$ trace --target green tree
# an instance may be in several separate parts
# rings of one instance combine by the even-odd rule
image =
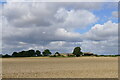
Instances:
[[[32,57],[36,56],[36,54],[34,50],[27,50],[29,51],[24,51],[18,52],[18,53],[16,57]]]
[[[36,54],[34,50],[29,50],[28,53],[30,57],[32,57],[36,56]]]
[[[36,50],[36,55],[38,56],[42,56],[41,52],[38,50]]]
[[[47,49],[42,52],[42,53],[44,56],[48,56],[52,54],[49,49]]]
[[[8,57],[12,57],[10,55],[6,54],[1,57],[6,57],[7,58]]]
[[[18,53],[17,52],[13,52],[12,56],[15,57],[19,56],[18,55]]]
[[[59,52],[56,52],[55,55],[60,56],[61,56]]]
[[[73,51],[73,54],[77,56],[78,57],[84,53],[81,52],[81,48],[79,47],[75,47]]]
[[[19,54],[20,57],[29,57],[26,55],[26,51],[21,51]]]

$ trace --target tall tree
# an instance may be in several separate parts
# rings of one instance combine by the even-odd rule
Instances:
[[[52,54],[49,49],[47,49],[43,51],[43,55],[46,56],[48,56]]]
[[[13,52],[12,56],[15,57],[19,56],[18,55],[18,53],[17,52]]]
[[[59,52],[56,52],[55,55],[60,56],[61,56]]]
[[[29,50],[28,52],[30,57],[32,57],[36,56],[36,54],[34,50]]]
[[[6,54],[1,57],[7,57],[5,58],[10,57],[11,57],[11,55]]]
[[[38,56],[42,56],[41,52],[38,50],[36,50],[36,55]]]
[[[79,47],[75,47],[73,51],[73,54],[77,56],[78,57],[84,53],[81,52],[81,48]]]

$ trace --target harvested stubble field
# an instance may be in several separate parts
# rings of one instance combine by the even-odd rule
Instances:
[[[5,78],[117,78],[118,76],[118,58],[116,57],[81,57],[63,58],[56,58],[40,57],[42,58],[36,57],[32,57],[34,58],[5,58],[3,59],[3,63],[2,67],[3,73],[2,77]]]

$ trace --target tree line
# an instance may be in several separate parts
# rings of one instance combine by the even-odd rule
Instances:
[[[41,54],[41,51],[38,50],[34,51],[36,50],[31,50],[18,52],[13,52],[12,56],[15,57],[29,57],[42,56],[48,56],[52,54],[49,49],[44,50]]]
[[[39,56],[37,57],[42,56],[51,56],[52,54],[49,49],[47,49],[42,52],[38,50],[34,51],[36,50],[31,50],[18,52],[13,52],[12,55],[7,55],[9,54],[3,55],[1,56],[4,57],[35,57]],[[84,53],[82,52],[80,47],[75,47],[72,53],[74,56],[78,57],[82,55]],[[62,55],[58,52],[55,52],[53,56],[53,57],[60,56]],[[68,56],[70,56],[69,54]]]

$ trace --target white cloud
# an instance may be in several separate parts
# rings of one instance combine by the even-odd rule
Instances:
[[[17,27],[44,27],[48,26],[47,27],[51,25],[55,22],[56,24],[56,19],[59,20],[61,19],[59,18],[63,18],[65,21],[64,20],[64,25],[61,26],[70,27],[70,26],[74,27],[72,26],[79,27],[83,27],[95,22],[97,19],[95,15],[88,11],[90,9],[86,10],[80,10],[82,6],[82,9],[85,8],[89,8],[88,5],[85,5],[88,3],[81,4],[82,3],[77,4],[79,3],[72,3],[74,4],[68,3],[62,3],[64,4],[60,3],[26,3],[28,4],[24,3],[8,3],[4,5],[4,15],[8,21],[10,26],[11,25]],[[78,6],[75,8],[78,9],[78,10],[75,10],[71,8],[71,10],[70,11],[66,9],[64,9],[72,6],[74,6],[74,5]],[[89,3],[88,4],[95,5],[93,8],[92,6],[93,9],[97,7],[94,7],[97,6],[97,5],[93,3]],[[88,20],[88,22],[87,23],[84,21]],[[60,8],[63,7],[64,7],[64,8]],[[101,4],[97,4],[99,5]],[[55,14],[55,18],[54,16]],[[82,26],[81,24],[82,22]]]
[[[20,45],[26,45],[28,43],[23,42],[19,42]]]
[[[97,24],[90,29],[92,30],[88,30],[90,31],[84,34],[83,35],[84,39],[85,38],[87,39],[85,40],[81,43],[83,51],[87,51],[92,52],[98,54],[118,54],[118,24],[116,23],[114,23],[110,21],[107,22],[102,25],[101,24]]]
[[[107,40],[112,38],[118,36],[118,24],[117,23],[113,23],[110,21],[107,22],[102,25],[101,24],[97,24],[90,29],[92,30],[90,30],[86,33],[82,35],[85,36],[86,39],[91,40],[99,40],[97,41],[102,40]]]
[[[56,36],[69,38],[79,38],[81,36],[80,33],[75,33],[77,32],[73,33],[75,32],[69,32],[63,28],[58,28],[55,33]]]
[[[16,27],[33,27],[40,26],[38,27],[45,26],[49,26],[51,23],[49,19],[51,19],[52,15],[53,15],[52,10],[50,12],[49,9],[45,3],[39,3],[41,4],[37,3],[26,3],[28,4],[24,3],[13,3],[15,4],[11,3],[7,3],[6,5],[5,3],[4,10],[4,15],[7,19],[9,23],[10,24]]]
[[[59,22],[60,20],[62,24],[62,26],[69,28],[77,28],[75,27],[79,28],[88,26],[90,24],[95,23],[98,19],[95,15],[87,10],[67,10],[63,8],[60,8],[57,12],[55,16]]]
[[[105,54],[109,55],[112,54],[118,54],[118,38],[115,38],[111,40],[99,41],[83,41],[81,44],[82,50],[85,52],[92,52],[96,54]]]
[[[57,42],[52,42],[48,45],[54,45],[55,47],[55,45],[59,46],[63,46],[65,43],[65,41],[55,41]]]

